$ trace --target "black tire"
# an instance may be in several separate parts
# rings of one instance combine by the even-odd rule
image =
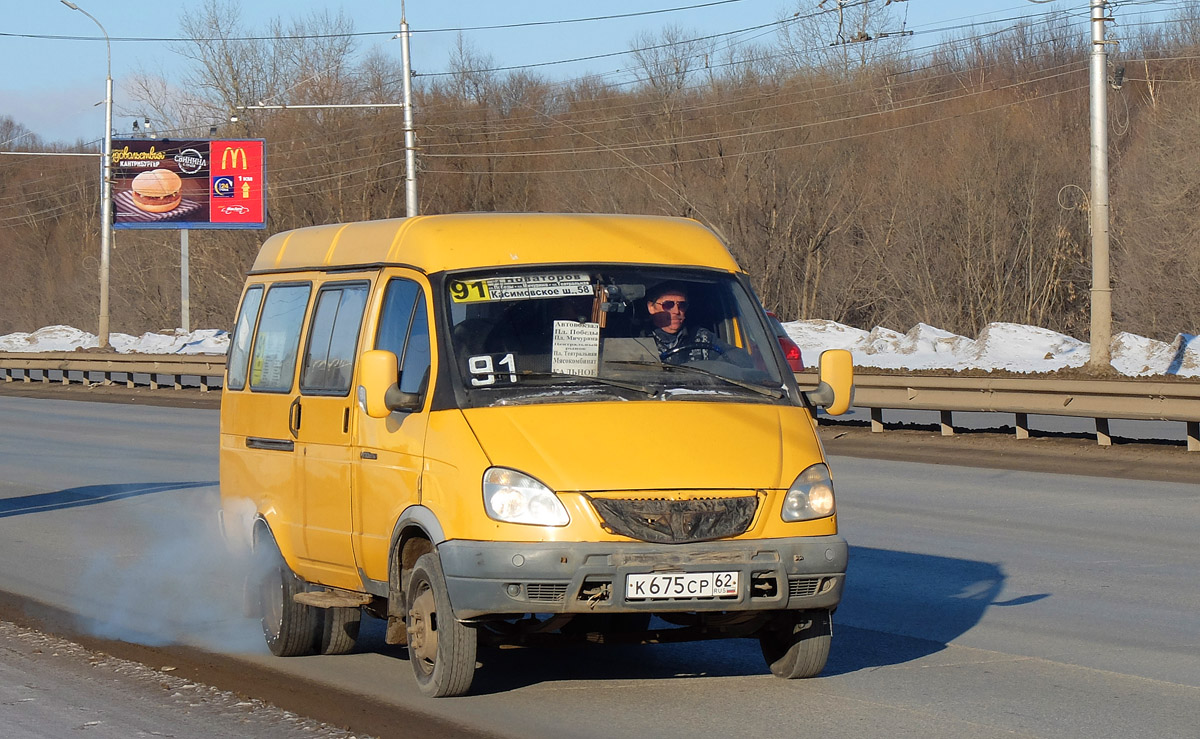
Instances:
[[[407,610],[408,652],[418,687],[425,696],[444,697],[463,695],[469,690],[475,673],[478,634],[475,628],[457,621],[453,615],[438,554],[430,552],[418,558],[409,576],[405,594]]]
[[[358,607],[334,607],[323,609],[321,616],[321,629],[318,648],[319,653],[327,655],[337,655],[351,653],[355,649],[360,631],[362,609]]]
[[[304,591],[304,582],[291,571],[272,540],[261,542],[262,572],[258,589],[259,612],[265,639],[270,650],[274,655],[282,657],[311,655],[316,652],[322,615],[319,609],[294,602],[294,595]]]
[[[813,611],[809,612],[780,612],[759,633],[760,645],[765,661],[774,675],[787,679],[808,678],[817,676],[824,669],[830,650],[832,634],[832,619],[829,611]]]

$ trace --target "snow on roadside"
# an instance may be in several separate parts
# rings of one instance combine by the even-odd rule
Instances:
[[[1170,344],[1127,333],[1120,333],[1113,340],[1113,366],[1122,374],[1133,376],[1142,376],[1158,374],[1171,374],[1183,376],[1200,376],[1200,342],[1195,335],[1179,334]]]
[[[1090,357],[1090,345],[1072,337],[1042,328],[1002,322],[988,324],[975,340],[920,323],[904,334],[882,327],[866,331],[827,320],[802,320],[784,323],[785,330],[801,349],[805,366],[817,366],[820,351],[832,348],[850,349],[856,366],[913,370],[936,369],[956,370],[975,369],[1038,373],[1085,365]],[[1181,334],[1170,344],[1122,332],[1112,342],[1112,364],[1118,372],[1131,376],[1167,374],[1200,378],[1200,340],[1190,334]]]
[[[147,333],[135,338],[124,335],[110,335],[111,344],[120,352],[156,354],[226,354],[229,342],[229,336],[227,331],[210,329],[186,332],[176,329],[172,334],[159,334]],[[116,336],[129,340],[125,347],[118,347]]]
[[[970,367],[978,369],[1001,369],[1020,372],[1047,372],[1069,367],[1084,366],[1090,357],[1090,348],[1088,344],[1068,336],[1046,329],[1009,323],[989,323],[981,332],[976,341],[976,349]]]
[[[170,354],[225,354],[229,343],[228,332],[221,330],[209,329],[186,332],[177,329],[170,333],[146,333],[139,337],[118,333],[110,333],[110,345],[119,353]],[[16,333],[0,336],[0,352],[67,352],[98,347],[98,336],[69,326],[56,325],[45,327],[31,333]]]
[[[801,320],[782,324],[801,350],[805,366],[817,366],[820,351],[832,348],[850,349],[858,366],[910,370],[937,369],[955,370],[976,369],[1038,373],[1085,365],[1091,352],[1087,343],[1044,328],[1001,322],[987,324],[975,340],[921,323],[904,333],[880,326],[868,331],[827,320]],[[1161,342],[1122,332],[1112,342],[1112,364],[1117,371],[1128,376],[1174,375],[1200,378],[1200,342],[1195,335],[1179,334],[1172,343]],[[225,354],[229,344],[228,332],[212,329],[183,332],[147,333],[137,337],[118,333],[109,335],[113,348],[120,353],[173,354]],[[0,352],[55,352],[97,347],[97,337],[80,329],[52,325],[31,333],[17,333],[0,336]]]
[[[55,325],[43,328],[31,333],[17,333],[0,336],[0,351],[15,352],[39,352],[72,351],[80,347],[87,347],[90,340],[92,347],[97,345],[96,337],[83,331],[67,326]]]

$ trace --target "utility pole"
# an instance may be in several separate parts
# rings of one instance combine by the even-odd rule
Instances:
[[[111,75],[111,43],[106,30],[96,18],[69,0],[59,0],[69,9],[80,12],[95,23],[103,34],[106,42],[107,66],[105,108],[105,129],[102,141],[101,194],[101,233],[100,284],[100,299],[98,327],[98,345],[101,349],[110,347],[109,332],[109,288],[112,223],[112,182],[111,178],[112,156],[112,128],[113,82]]]
[[[1107,0],[1090,0],[1092,50],[1090,60],[1091,192],[1089,215],[1090,219],[1092,266],[1089,370],[1102,371],[1111,369],[1110,347],[1112,334],[1112,324],[1109,238],[1108,138],[1107,133],[1107,54],[1105,36],[1106,8]]]
[[[419,205],[416,178],[415,145],[415,132],[413,122],[412,95],[411,86],[410,35],[405,12],[405,2],[401,1],[401,15],[400,36],[402,48],[403,92],[403,102],[406,174],[405,188],[406,196],[406,216],[411,217],[419,215]]]
[[[411,217],[419,215],[419,204],[416,178],[415,141],[411,84],[412,77],[409,44],[410,34],[404,11],[403,1],[400,31],[392,38],[401,40],[403,78],[403,101],[399,103],[323,104],[302,104],[294,105],[280,104],[268,105],[264,104],[235,106],[234,111],[259,110],[316,109],[382,108],[395,108],[400,106],[403,110],[406,172],[405,176],[406,216]],[[235,112],[230,118],[230,122],[237,122],[238,118]]]

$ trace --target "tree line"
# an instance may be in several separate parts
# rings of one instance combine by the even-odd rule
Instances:
[[[1064,15],[1041,15],[985,33],[948,38],[916,51],[895,38],[870,39],[869,28],[885,27],[896,5],[865,3],[837,18],[810,0],[771,40],[751,46],[698,41],[679,27],[633,40],[634,76],[554,80],[530,70],[497,71],[495,60],[461,40],[445,73],[414,78],[421,211],[426,214],[472,211],[621,212],[695,217],[718,232],[750,275],[764,303],[784,319],[825,318],[864,328],[881,325],[904,330],[920,321],[972,337],[993,320],[1033,324],[1087,339],[1089,282],[1088,25]],[[239,26],[236,6],[212,0],[185,15],[178,51],[190,62],[186,79],[170,81],[145,75],[134,84],[135,103],[181,138],[204,138],[219,121],[217,137],[260,136],[268,142],[268,233],[309,225],[404,215],[404,124],[399,108],[247,111],[228,124],[230,110],[257,101],[316,104],[399,101],[402,76],[398,61],[377,52],[359,55],[346,18],[328,12],[276,23],[264,37]],[[1191,5],[1125,39],[1112,57],[1113,87],[1109,92],[1114,329],[1167,340],[1200,327],[1200,253],[1194,233],[1200,229],[1200,95],[1200,8]],[[97,163],[90,159],[0,156],[0,239],[6,258],[0,277],[0,334],[60,323],[94,330],[98,301],[99,188]],[[111,276],[112,330],[135,334],[175,326],[180,312],[177,233],[120,231],[114,235]],[[193,327],[230,327],[243,278],[265,233],[192,231],[190,305]],[[9,117],[0,120],[2,148],[44,151],[47,146]]]

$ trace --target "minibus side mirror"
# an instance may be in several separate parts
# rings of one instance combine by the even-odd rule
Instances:
[[[853,360],[850,352],[843,349],[831,349],[821,353],[819,361],[819,384],[817,388],[804,394],[813,406],[824,408],[826,413],[835,416],[845,413],[851,406],[853,399]]]
[[[421,395],[402,392],[396,382],[398,375],[398,360],[394,352],[382,350],[371,350],[363,353],[360,359],[358,398],[360,404],[371,418],[384,418],[394,411],[415,411],[421,407]]]

